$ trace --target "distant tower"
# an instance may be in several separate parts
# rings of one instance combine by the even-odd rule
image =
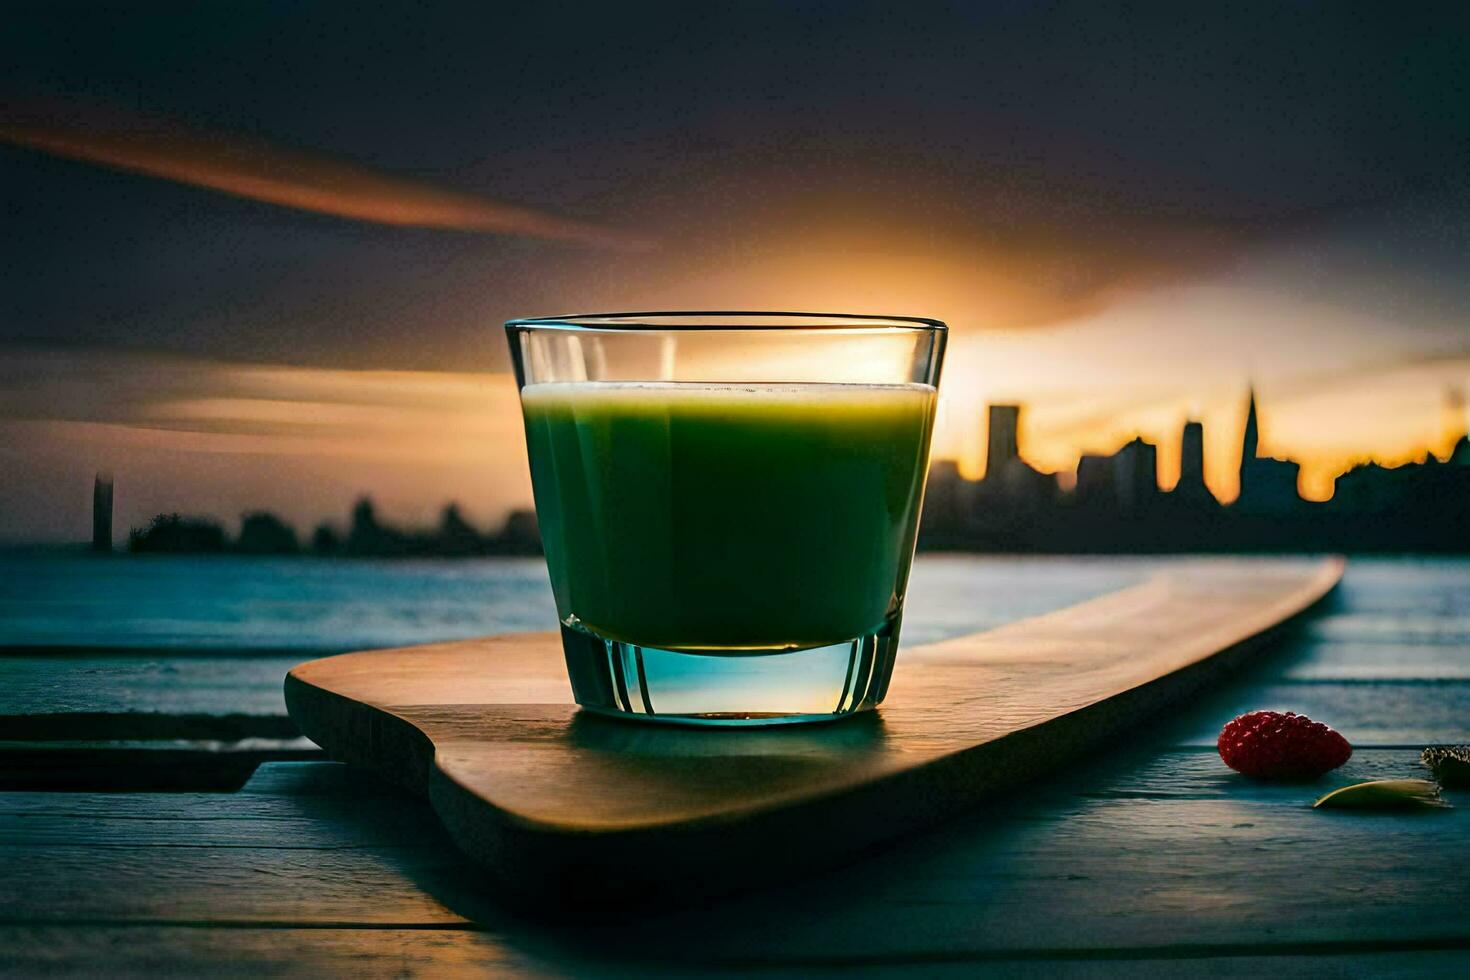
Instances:
[[[1139,438],[1135,438],[1119,450],[1112,458],[1114,484],[1119,502],[1128,510],[1148,504],[1158,492],[1157,469],[1157,447]]]
[[[1278,459],[1261,454],[1259,442],[1259,413],[1254,387],[1249,391],[1249,404],[1242,446],[1239,474],[1239,496],[1233,506],[1245,513],[1287,513],[1296,508],[1300,502],[1297,489],[1300,467],[1298,463]]]
[[[1244,472],[1259,455],[1259,430],[1257,404],[1253,385],[1249,392],[1249,405],[1244,436],[1241,464],[1242,476]]]
[[[113,479],[109,473],[97,473],[94,482],[92,526],[92,550],[99,553],[108,553],[112,552],[113,510]]]
[[[1018,431],[1020,407],[1016,405],[1004,405],[994,404],[989,406],[987,474],[998,474],[1005,465],[1019,457],[1018,446]]]
[[[1182,441],[1180,479],[1175,491],[1193,497],[1204,495],[1208,493],[1204,478],[1203,425],[1198,421],[1189,421],[1184,427]]]
[[[1248,410],[1244,433],[1239,471],[1239,482],[1238,501],[1247,505],[1253,503],[1256,492],[1260,488],[1256,485],[1261,469],[1258,462],[1259,448],[1259,426],[1257,405],[1254,387],[1249,388]]]

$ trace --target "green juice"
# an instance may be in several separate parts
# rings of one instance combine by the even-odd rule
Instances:
[[[734,654],[835,644],[881,629],[897,615],[913,551],[935,402],[935,388],[925,385],[623,383],[536,383],[521,390],[539,522],[560,618],[611,639],[646,647]]]

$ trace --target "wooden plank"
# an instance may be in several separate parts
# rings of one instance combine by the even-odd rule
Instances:
[[[390,928],[464,926],[472,920],[433,895],[439,881],[454,882],[462,875],[462,859],[448,847],[430,851],[421,847],[323,846],[320,835],[294,847],[289,838],[267,846],[192,845],[186,836],[169,845],[95,847],[82,845],[6,846],[0,853],[0,866],[5,867],[6,887],[0,894],[0,921],[63,924],[67,922],[189,924],[326,925],[347,923]],[[289,824],[274,828],[289,832]]]
[[[657,901],[668,889],[711,895],[825,864],[908,830],[928,825],[1080,752],[1158,707],[1232,671],[1265,633],[1318,602],[1340,578],[1341,562],[1297,563],[1246,561],[1181,565],[1143,585],[1020,624],[906,651],[882,712],[831,726],[740,732],[639,727],[578,714],[572,707],[555,635],[535,634],[328,658],[296,667],[287,678],[287,704],[303,731],[337,757],[373,766],[402,784],[427,794],[459,845],[489,868],[510,892],[560,908],[613,895]]]
[[[0,716],[0,790],[140,791],[237,790],[262,762],[320,758],[320,749],[297,733],[287,717],[246,715],[170,715],[154,713],[102,713],[88,712]]]
[[[240,788],[262,762],[319,759],[321,751],[304,739],[287,741],[253,740],[254,744],[180,743],[0,743],[0,790],[51,790],[137,792],[213,790],[222,793]]]
[[[1223,724],[1242,712],[1264,708],[1297,711],[1337,728],[1357,747],[1419,746],[1450,742],[1470,742],[1470,684],[1328,683],[1268,683],[1229,688],[1201,702],[1178,734],[1177,745],[1213,747]]]
[[[1212,749],[1120,752],[1075,773],[1075,778],[1040,783],[1028,792],[1027,799],[1040,810],[1064,804],[1073,797],[1147,800],[1164,799],[1207,801],[1227,801],[1232,805],[1268,804],[1291,807],[1304,806],[1337,787],[1375,779],[1428,777],[1428,770],[1420,764],[1418,749],[1357,749],[1347,764],[1313,781],[1287,783],[1254,782],[1227,768]]]
[[[238,793],[119,794],[113,793],[0,793],[0,846],[76,845],[95,848],[192,845],[209,848],[270,848],[346,850],[367,848],[446,847],[447,836],[425,803],[371,776],[334,763],[303,764],[273,763],[261,767],[270,775],[254,778]]]
[[[0,813],[16,815],[19,802],[42,824],[75,821],[65,843],[37,840],[0,847],[7,887],[0,895],[0,923],[94,929],[107,924],[196,929],[210,926],[492,930],[494,942],[572,973],[586,972],[586,962],[686,972],[705,967],[784,970],[1056,960],[1099,954],[1164,964],[1176,959],[1383,949],[1470,947],[1463,869],[1453,857],[1470,845],[1470,810],[1424,816],[1326,814],[1308,808],[1311,788],[1239,784],[1226,793],[1205,786],[1198,797],[1155,793],[1177,769],[1167,754],[1136,778],[1131,763],[1114,759],[1063,775],[1034,793],[959,821],[939,834],[883,849],[868,862],[767,894],[662,916],[544,926],[507,916],[445,839],[426,804],[324,765],[273,764],[239,794],[111,797],[59,794],[0,794]],[[1412,752],[1372,752],[1371,771],[1412,763]],[[1213,783],[1210,767],[1200,764],[1184,785]]]
[[[289,718],[277,715],[219,714],[166,714],[154,712],[60,712],[0,715],[0,742],[70,741],[137,741],[160,742],[184,740],[234,743],[249,739],[289,740],[300,736]]]
[[[501,943],[492,935],[456,929],[230,928],[107,926],[0,926],[0,976],[215,977],[365,977],[552,976],[529,956]]]
[[[1292,681],[1319,681],[1421,683],[1470,682],[1470,657],[1465,656],[1470,640],[1463,644],[1357,641],[1308,641],[1294,644],[1291,659],[1285,663],[1280,678]]]
[[[0,793],[0,864],[7,887],[0,890],[0,920],[46,922],[353,924],[423,927],[468,926],[468,915],[493,920],[494,909],[472,889],[463,862],[425,802],[335,764],[276,763],[239,793],[120,794]]]
[[[1384,610],[1355,610],[1326,617],[1319,623],[1311,624],[1306,631],[1308,638],[1331,642],[1378,642],[1382,643],[1409,642],[1420,644],[1440,644],[1463,645],[1470,641],[1470,616],[1440,611],[1438,615],[1415,615],[1418,604],[1409,604]]]
[[[901,954],[917,961],[1020,949],[1045,951],[1249,946],[1260,952],[1350,939],[1368,945],[1414,940],[1430,944],[1470,944],[1470,926],[1463,912],[1470,888],[1455,857],[1470,841],[1462,815],[1446,813],[1446,820],[1378,816],[1341,817],[1265,802],[1098,799],[1046,812],[1015,813],[992,823],[986,835],[959,830],[894,851],[808,886],[789,888],[778,903],[744,899],[722,907],[717,929],[706,916],[680,912],[661,923],[669,934],[697,933],[701,956],[762,958],[781,962],[820,960],[838,950],[849,963]],[[753,950],[749,936],[767,937]]]
[[[0,793],[0,846],[72,845],[98,847],[178,846],[191,835],[199,835],[198,846],[347,850],[369,847],[444,846],[449,840],[429,808],[417,799],[372,777],[338,764],[275,764],[268,764],[241,792],[222,796],[214,793],[154,794]],[[1416,750],[1370,750],[1357,752],[1347,765],[1319,780],[1303,784],[1252,783],[1225,768],[1212,752],[1167,752],[1139,758],[1129,753],[1081,770],[1074,779],[1039,783],[1030,789],[1025,799],[1041,808],[1072,806],[1077,799],[1230,801],[1232,805],[1272,804],[1301,807],[1334,788],[1362,780],[1424,775]]]
[[[505,976],[532,977],[689,977],[688,964],[668,967],[649,955],[635,959],[597,955],[595,949],[550,956],[506,946],[491,935],[455,930],[274,929],[86,926],[69,928],[0,925],[0,975],[30,976],[189,977],[412,977]],[[834,977],[899,977],[926,980],[967,977],[1107,980],[1162,975],[1201,979],[1267,975],[1276,978],[1463,978],[1470,959],[1464,949],[1381,951],[1358,949],[1346,942],[1322,948],[1303,948],[1282,956],[1261,956],[1230,948],[1212,951],[1142,952],[1109,949],[1087,958],[1048,956],[1001,957],[963,956],[923,962],[834,958],[785,966],[756,965],[710,960],[700,965],[699,975],[754,976],[770,980]]]
[[[0,670],[6,681],[0,688],[0,715],[72,712],[163,712],[171,714],[284,714],[279,680],[293,666],[306,658],[302,655],[233,657],[207,653],[160,653],[155,656],[138,656],[122,651],[109,656],[0,655]]]

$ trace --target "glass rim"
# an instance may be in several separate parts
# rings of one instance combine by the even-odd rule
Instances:
[[[505,321],[507,331],[533,329],[599,332],[715,331],[761,330],[765,331],[874,332],[947,332],[948,327],[942,320],[920,317],[788,311],[653,311],[639,312],[602,313],[520,318]]]

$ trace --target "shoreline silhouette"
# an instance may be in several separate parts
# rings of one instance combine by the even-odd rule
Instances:
[[[497,531],[483,532],[465,519],[456,503],[446,505],[436,528],[406,529],[382,522],[370,497],[364,496],[355,503],[345,532],[329,522],[320,523],[304,543],[293,526],[268,511],[253,511],[242,515],[240,531],[232,539],[218,519],[174,513],[156,515],[146,526],[130,530],[127,549],[130,554],[226,554],[256,556],[308,555],[350,558],[523,556],[542,553],[534,512],[523,508],[512,511]]]

